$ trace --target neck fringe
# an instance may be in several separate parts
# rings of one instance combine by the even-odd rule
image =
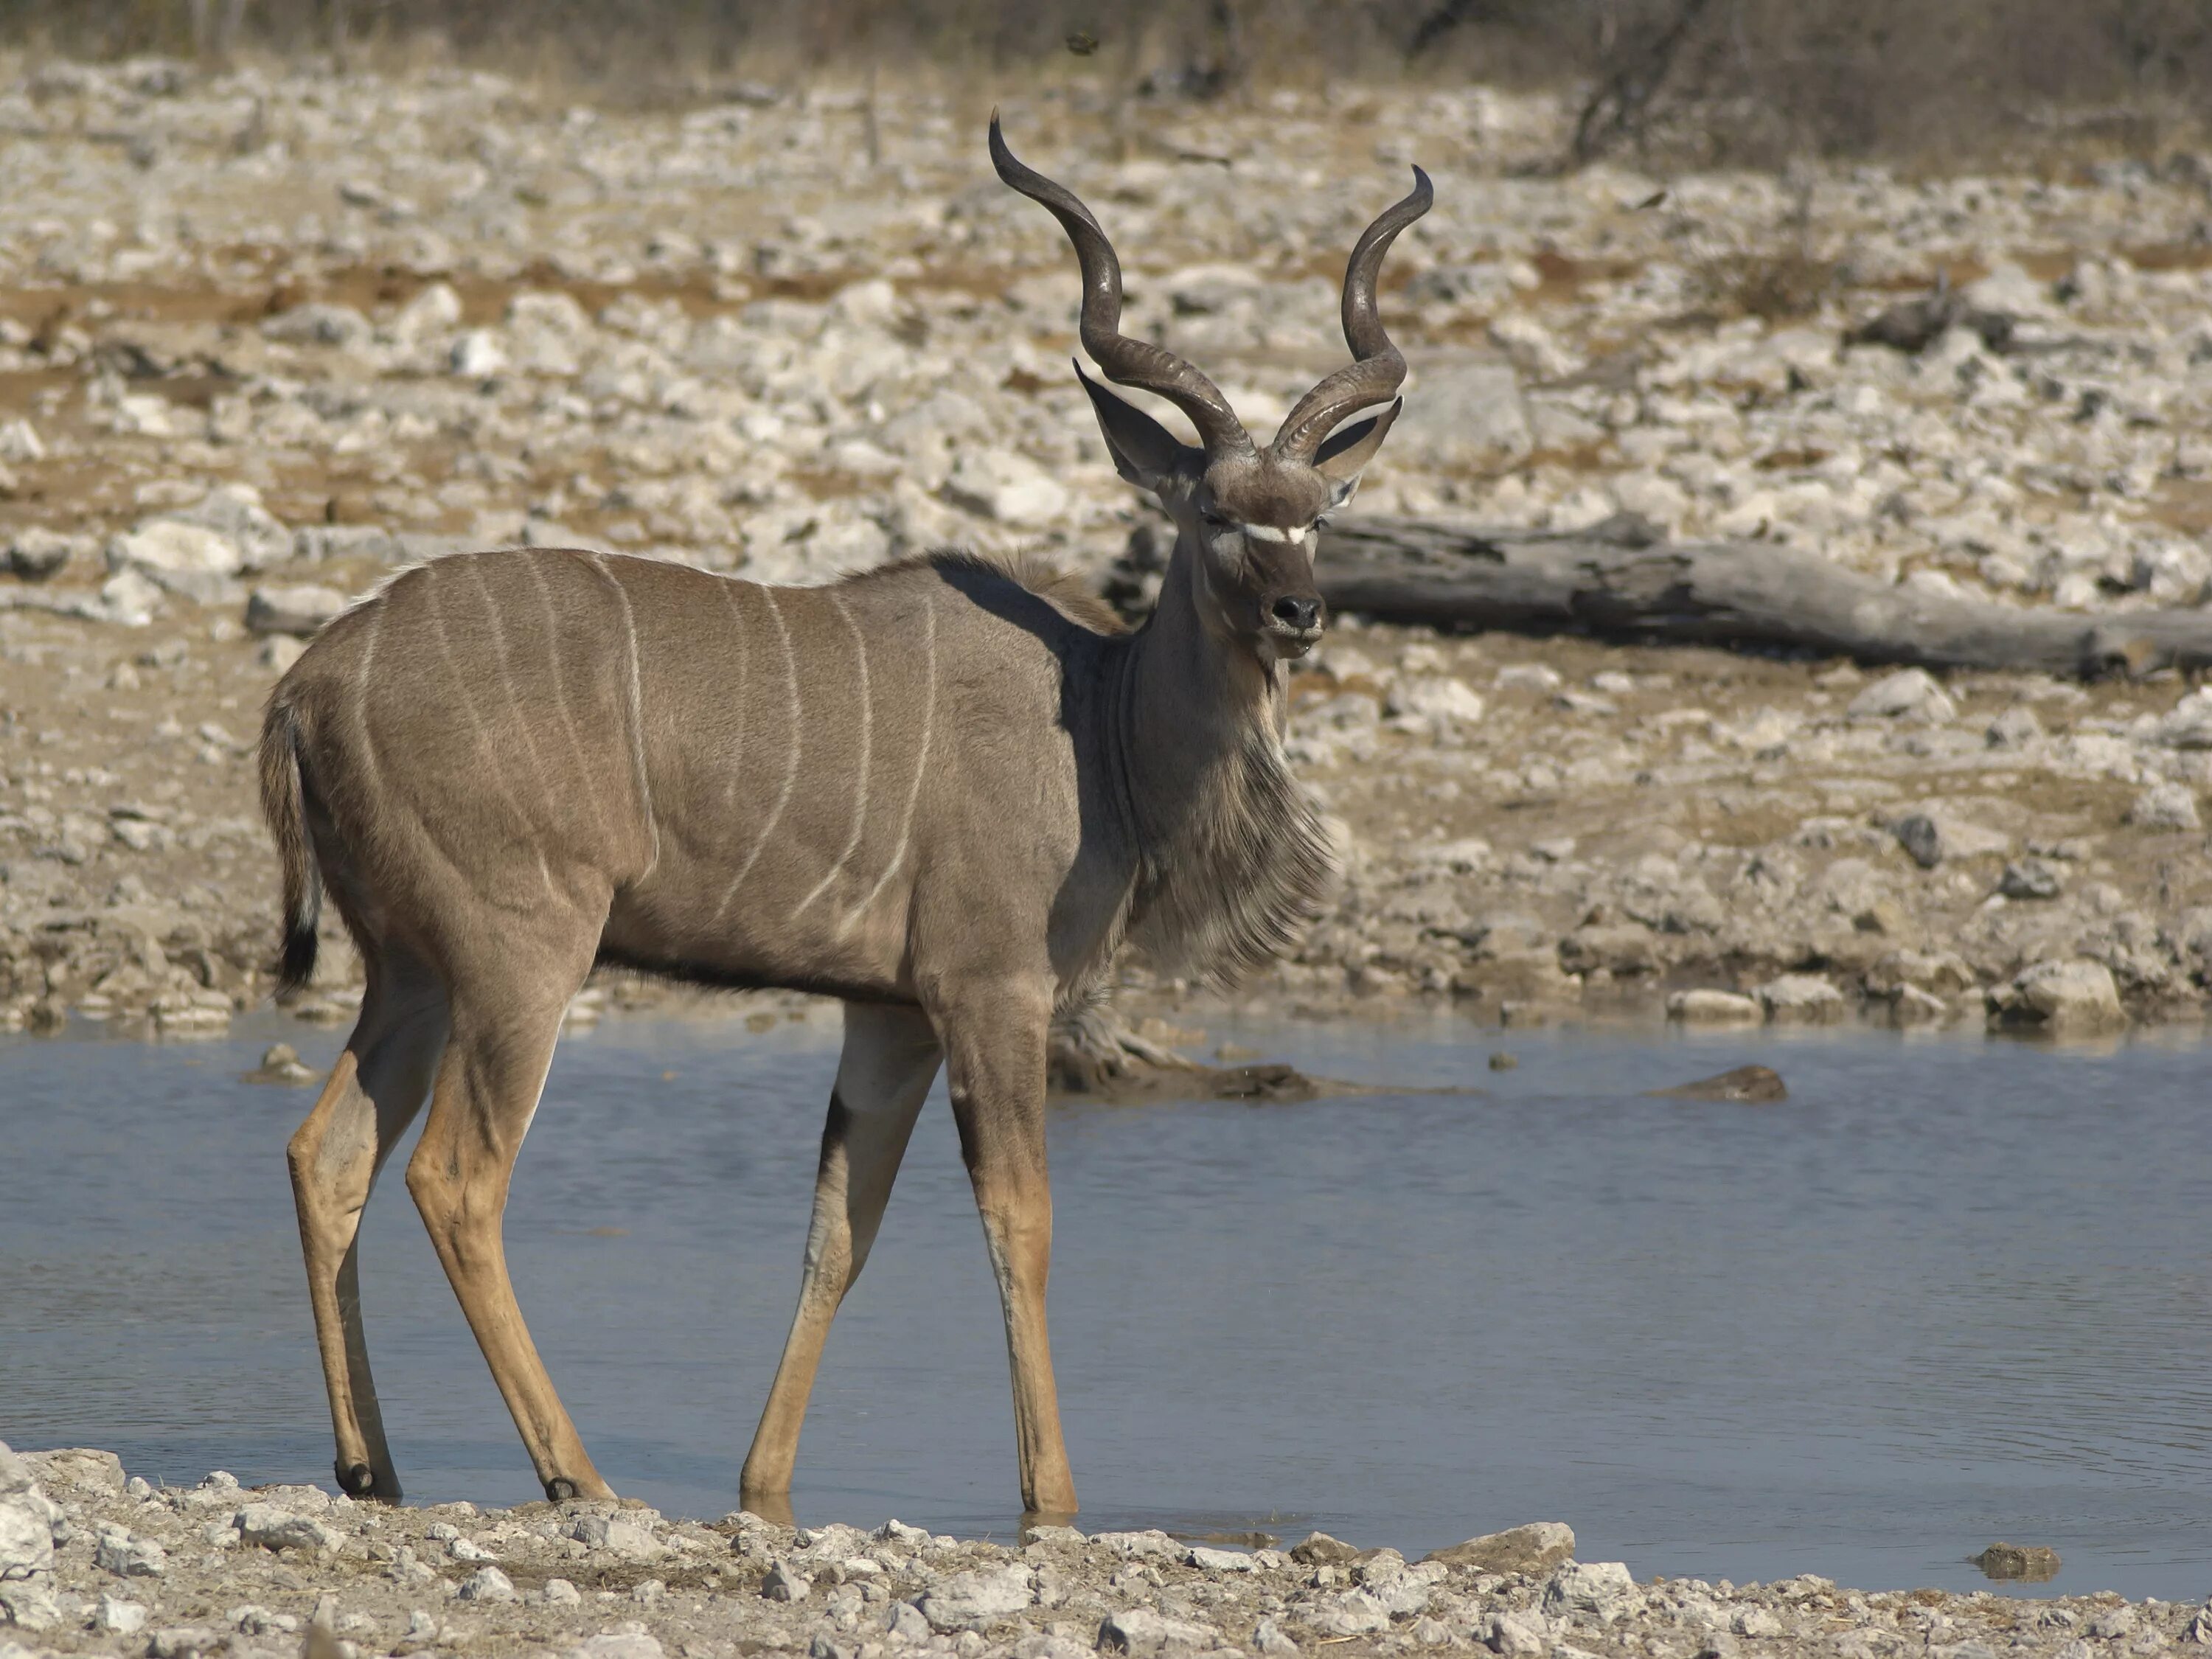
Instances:
[[[1155,970],[1224,989],[1291,951],[1324,911],[1340,876],[1337,848],[1317,805],[1290,774],[1270,726],[1255,722],[1213,764],[1177,823],[1156,834],[1140,798],[1133,797],[1140,865],[1127,934],[1133,949]]]

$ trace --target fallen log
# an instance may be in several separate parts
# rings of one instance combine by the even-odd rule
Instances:
[[[1438,521],[1378,518],[1351,520],[1323,529],[1316,567],[1319,590],[1331,608],[1383,621],[1462,631],[1577,632],[1607,639],[1802,651],[1881,664],[2027,671],[2081,678],[2212,666],[2212,609],[2147,610],[2094,616],[1929,592],[1853,572],[1814,556],[1773,544],[1667,542],[1646,520],[1624,514],[1582,532],[1488,531]]]

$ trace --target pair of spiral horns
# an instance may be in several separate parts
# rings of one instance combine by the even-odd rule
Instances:
[[[1070,190],[1022,163],[1007,147],[994,112],[989,129],[989,150],[998,174],[1007,185],[1042,204],[1059,220],[1075,247],[1084,279],[1079,332],[1084,347],[1110,380],[1164,396],[1182,409],[1196,428],[1209,455],[1252,454],[1256,447],[1225,398],[1204,374],[1174,353],[1118,331],[1122,299],[1121,265],[1110,242],[1087,207]],[[1398,234],[1428,211],[1434,198],[1429,177],[1417,165],[1414,190],[1374,220],[1356,242],[1347,265],[1342,295],[1342,323],[1355,362],[1326,377],[1304,395],[1285,418],[1269,450],[1277,459],[1310,465],[1323,441],[1348,415],[1394,398],[1407,374],[1404,358],[1389,339],[1378,314],[1375,288],[1383,258]]]

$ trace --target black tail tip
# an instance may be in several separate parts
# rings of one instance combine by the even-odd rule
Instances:
[[[289,927],[285,933],[278,970],[278,996],[287,996],[306,988],[312,980],[318,956],[319,939],[316,927],[312,922]]]

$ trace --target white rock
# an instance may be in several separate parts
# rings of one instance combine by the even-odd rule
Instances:
[[[1666,1006],[1668,1018],[1687,1024],[1757,1024],[1765,1017],[1761,1003],[1754,998],[1713,988],[1699,988],[1677,992],[1668,997]]]
[[[176,437],[175,409],[167,399],[151,392],[125,393],[116,400],[113,416],[113,428],[120,434],[161,438]]]
[[[1163,1530],[1152,1528],[1141,1531],[1103,1532],[1092,1534],[1091,1541],[1124,1557],[1137,1558],[1179,1556],[1182,1548]]]
[[[2090,959],[2039,963],[2022,971],[2011,983],[2018,1010],[2052,1031],[2078,1034],[2117,1029],[2127,1023],[2109,967]]]
[[[62,1612],[50,1575],[41,1575],[31,1579],[0,1582],[0,1625],[10,1624],[25,1631],[48,1630],[61,1622]],[[11,1659],[11,1655],[33,1659],[32,1650],[0,1640],[0,1659]]]
[[[544,1599],[548,1605],[559,1606],[572,1606],[580,1604],[581,1601],[580,1592],[572,1581],[558,1577],[547,1579],[543,1588]]]
[[[44,459],[47,453],[46,447],[37,431],[27,420],[18,418],[0,422],[0,462],[20,465]]]
[[[1550,1635],[1540,1617],[1532,1611],[1492,1613],[1483,1627],[1483,1641],[1495,1652],[1507,1659],[1534,1659],[1550,1651]]]
[[[204,602],[217,600],[229,589],[229,580],[245,567],[244,553],[237,544],[212,528],[173,519],[150,520],[111,540],[106,553],[111,571],[137,573],[164,588]]]
[[[832,296],[828,305],[831,317],[848,324],[878,327],[887,326],[896,317],[898,307],[898,295],[893,284],[881,278],[871,278],[849,284]]]
[[[1148,1607],[1135,1607],[1109,1614],[1102,1623],[1097,1646],[1102,1651],[1141,1656],[1201,1651],[1215,1645],[1212,1633],[1201,1626],[1169,1617]]]
[[[1778,1023],[1825,1023],[1842,1018],[1846,1012],[1845,1000],[1838,988],[1817,975],[1784,975],[1759,987],[1759,999],[1769,1018]]]
[[[799,1572],[787,1562],[779,1560],[773,1564],[763,1582],[762,1595],[768,1600],[791,1602],[805,1600],[813,1587],[811,1578]]]
[[[1607,1622],[1641,1604],[1632,1574],[1625,1564],[1618,1562],[1568,1563],[1556,1571],[1545,1587],[1544,1610],[1553,1614],[1580,1613],[1591,1613]]]
[[[143,1629],[148,1618],[148,1609],[143,1604],[116,1597],[112,1593],[103,1592],[98,1601],[94,1616],[96,1623],[100,1629],[117,1634],[130,1635]]]
[[[1313,1611],[1310,1621],[1315,1629],[1328,1636],[1350,1637],[1376,1632],[1389,1628],[1391,1609],[1386,1599],[1374,1591],[1364,1588],[1334,1595]]]
[[[461,1601],[491,1602],[513,1602],[519,1600],[518,1593],[509,1577],[497,1566],[483,1565],[461,1581],[454,1590],[455,1596]]]
[[[2167,746],[2191,750],[2212,749],[2212,686],[2202,688],[2183,698],[2172,711],[2160,720],[2154,734],[2156,741]]]
[[[1223,1572],[1249,1572],[1255,1570],[1255,1564],[1252,1556],[1239,1551],[1194,1546],[1186,1559],[1188,1565],[1208,1571]]]
[[[628,1559],[640,1560],[654,1559],[668,1553],[665,1546],[647,1528],[621,1516],[587,1513],[575,1516],[563,1528],[564,1534],[596,1550],[605,1550]]]
[[[1984,735],[1988,747],[2008,750],[2023,748],[2045,734],[2043,726],[2033,709],[2023,704],[2015,704],[1994,717]]]
[[[904,1645],[929,1642],[935,1635],[927,1619],[913,1602],[901,1601],[890,1604],[884,1616],[886,1638],[896,1644]]]
[[[664,1659],[664,1649],[657,1638],[640,1631],[625,1631],[597,1634],[567,1650],[565,1659]]]
[[[219,533],[240,550],[243,568],[252,569],[288,560],[295,554],[295,533],[269,513],[258,489],[241,482],[218,486],[191,507],[161,515],[163,520],[203,526]]]
[[[1547,693],[1556,692],[1565,682],[1559,673],[1547,665],[1537,663],[1523,663],[1505,665],[1498,671],[1493,680],[1494,688],[1499,690],[1520,690]]]
[[[25,1462],[0,1442],[0,1582],[25,1582],[51,1573],[53,1563],[52,1508],[32,1479]]]
[[[100,618],[127,627],[148,626],[161,606],[162,591],[153,580],[137,570],[126,570],[112,577],[100,588],[98,604]]]
[[[942,1633],[964,1630],[978,1630],[1028,1607],[1034,1598],[1030,1569],[1017,1564],[994,1572],[958,1572],[931,1586],[919,1599],[918,1605],[933,1629]]]
[[[454,342],[448,355],[448,367],[454,375],[470,379],[483,379],[498,374],[508,368],[509,357],[497,334],[493,330],[480,328],[465,331]]]
[[[2203,827],[2196,795],[2188,787],[2176,781],[2154,784],[2139,795],[2128,811],[2127,822],[2146,830],[2195,830]]]
[[[121,1577],[160,1577],[167,1571],[167,1550],[155,1540],[134,1535],[126,1528],[111,1524],[101,1528],[94,1553],[95,1565]]]
[[[334,588],[316,585],[256,587],[249,596],[244,617],[247,629],[257,635],[287,635],[306,637],[313,635],[347,606],[349,597]]]
[[[1443,724],[1458,721],[1474,723],[1481,720],[1486,707],[1482,697],[1459,678],[1446,675],[1427,675],[1399,679],[1392,684],[1383,709],[1389,716],[1420,723]]]
[[[290,1548],[307,1550],[335,1549],[343,1542],[343,1534],[317,1520],[273,1503],[262,1502],[247,1504],[237,1510],[234,1522],[243,1543],[277,1551]]]
[[[1897,719],[1934,724],[1947,723],[1956,718],[1956,706],[1936,681],[1924,670],[1915,666],[1886,676],[1866,688],[1850,702],[1848,712],[1853,718]]]
[[[416,294],[392,319],[392,330],[394,337],[404,344],[417,344],[458,327],[463,317],[463,305],[456,291],[447,283],[440,282],[432,283]]]
[[[96,1449],[69,1448],[28,1455],[22,1459],[38,1481],[46,1486],[75,1486],[101,1492],[121,1492],[126,1480],[121,1461],[114,1453]],[[0,1479],[0,1494],[6,1491],[5,1479]]]
[[[1014,452],[1000,448],[963,453],[956,458],[945,484],[945,496],[955,505],[986,519],[1018,527],[1041,527],[1057,522],[1066,512],[1070,500],[1066,489],[1041,465]]]

